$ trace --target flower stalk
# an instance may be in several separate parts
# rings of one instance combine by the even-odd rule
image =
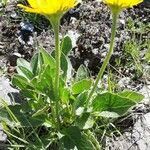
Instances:
[[[43,0],[27,0],[30,6],[26,6],[22,4],[18,4],[18,6],[22,8],[27,12],[40,14],[45,16],[51,23],[54,31],[55,37],[55,54],[56,68],[56,72],[54,80],[54,86],[55,104],[55,115],[54,115],[57,120],[56,124],[59,129],[60,126],[59,109],[60,104],[59,91],[59,84],[60,66],[61,52],[60,45],[59,32],[60,20],[63,15],[70,9],[75,7],[79,2],[78,0],[68,0],[70,1],[58,0],[59,1],[53,0],[49,1]]]
[[[55,105],[55,113],[57,120],[58,128],[60,127],[59,109],[60,104],[59,103],[59,80],[60,76],[59,78],[60,72],[60,63],[61,53],[60,44],[59,33],[60,21],[60,17],[56,16],[57,17],[53,16],[55,17],[50,17],[50,19],[49,19],[52,25],[54,31],[55,41],[55,54],[56,66],[56,70],[55,79],[54,86],[55,102],[56,102]]]
[[[55,85],[54,89],[55,93],[55,98],[58,99],[59,95],[59,82],[60,68],[60,59],[61,55],[60,44],[59,33],[60,19],[50,19],[51,21],[51,23],[53,27],[55,39],[55,53],[56,67],[55,81]]]
[[[105,70],[108,64],[110,59],[113,52],[115,39],[116,32],[117,26],[117,22],[119,14],[119,11],[112,11],[112,20],[113,18],[112,22],[111,37],[110,47],[107,55],[105,59],[99,72],[93,87],[89,94],[89,95],[86,102],[86,109],[89,104],[90,104],[91,100],[92,97],[95,91],[100,80],[101,80]]]

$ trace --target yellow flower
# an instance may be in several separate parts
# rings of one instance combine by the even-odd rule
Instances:
[[[114,8],[122,9],[131,7],[138,4],[142,2],[144,0],[103,0],[104,2],[105,3],[111,7]]]
[[[24,9],[25,9],[26,12],[36,13],[41,14],[46,16],[50,16],[55,15],[61,16],[70,9],[77,5],[80,2],[77,0],[28,0],[28,2],[30,6],[25,6],[21,4],[18,4],[18,6]]]

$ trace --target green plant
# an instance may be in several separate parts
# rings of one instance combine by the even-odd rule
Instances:
[[[115,93],[110,90],[105,92],[97,88],[97,84],[102,78],[104,72],[109,62],[110,57],[113,52],[115,34],[117,26],[117,20],[120,10],[112,8],[113,18],[112,35],[111,40],[110,49],[95,82],[89,75],[87,69],[81,65],[74,77],[72,74],[72,68],[69,60],[68,55],[72,47],[71,39],[67,36],[62,39],[61,44],[59,38],[59,27],[60,15],[58,10],[56,14],[49,15],[45,14],[50,21],[54,30],[55,36],[55,50],[49,55],[43,48],[39,48],[39,52],[35,54],[29,62],[21,58],[18,59],[17,64],[17,72],[12,79],[12,84],[19,89],[23,98],[21,103],[9,106],[2,100],[3,107],[0,108],[1,117],[0,117],[3,127],[9,138],[8,137],[9,148],[23,149],[38,149],[42,150],[49,149],[67,149],[90,150],[100,150],[102,145],[98,141],[95,135],[91,132],[94,127],[101,119],[106,121],[110,119],[112,122],[119,117],[124,115],[134,105],[143,99],[142,95],[135,92],[126,90],[122,92]],[[39,7],[38,12],[39,11],[43,12],[43,8],[36,3]],[[24,7],[28,10],[37,11],[33,9]],[[44,6],[44,12],[46,9]]]
[[[132,59],[130,61],[131,64],[132,60],[133,60],[135,64],[135,68],[137,71],[138,76],[140,76],[143,72],[143,68],[141,64],[141,63],[140,59],[141,61],[140,54],[140,48],[139,44],[138,44],[134,41],[129,40],[129,41],[126,42],[124,46],[125,51],[127,55],[128,59]]]
[[[148,38],[145,38],[145,35],[148,36],[149,26],[149,24],[145,23],[145,24],[139,21],[137,17],[136,21],[132,20],[134,19],[129,18],[128,18],[127,22],[127,26],[126,30],[130,33],[131,36],[129,40],[127,40],[124,44],[124,54],[127,60],[128,60],[126,64],[129,68],[133,68],[135,70],[134,77],[134,78],[138,78],[145,73],[145,68],[142,66],[145,66],[148,62],[149,64],[149,47],[150,43]],[[133,64],[134,62],[134,66]]]
[[[1,114],[1,119],[5,125],[11,124],[13,126],[8,127],[4,126],[5,131],[8,135],[10,137],[14,139],[11,146],[16,145],[32,149],[33,144],[35,149],[40,147],[44,149],[48,146],[55,143],[56,142],[58,144],[63,143],[63,147],[70,149],[75,146],[79,149],[84,149],[85,150],[91,147],[91,150],[96,149],[94,145],[88,135],[90,131],[89,131],[94,125],[101,117],[106,118],[116,118],[125,114],[129,108],[137,103],[143,99],[142,95],[135,92],[130,91],[126,91],[119,93],[103,92],[97,91],[93,97],[91,105],[87,107],[85,112],[86,101],[88,94],[93,83],[93,79],[89,78],[87,74],[83,74],[83,69],[79,68],[74,79],[73,77],[68,86],[68,79],[66,78],[67,73],[69,73],[67,67],[69,62],[67,61],[66,57],[62,58],[64,63],[66,61],[66,66],[63,71],[66,75],[62,74],[60,77],[60,85],[59,89],[60,97],[60,102],[58,113],[60,121],[58,127],[58,124],[55,110],[54,110],[56,102],[54,98],[54,88],[55,64],[56,62],[54,58],[41,48],[39,53],[35,54],[32,59],[30,63],[23,59],[18,59],[17,66],[17,74],[13,77],[12,81],[13,85],[14,85],[20,89],[20,93],[24,96],[24,98],[21,104],[16,104],[13,106],[8,106],[6,105],[0,109]],[[71,47],[66,44],[71,42],[69,37],[65,37],[63,41],[62,52],[67,54]],[[93,140],[97,143],[97,139],[92,136]],[[44,129],[45,127],[46,133],[42,133]],[[80,143],[83,139],[85,143]],[[54,140],[54,143],[52,141],[50,140]]]
[[[0,0],[0,4],[5,5],[8,3],[8,0]]]
[[[150,63],[150,46],[149,47],[145,55],[145,58],[148,63]],[[149,44],[150,45],[150,44]]]

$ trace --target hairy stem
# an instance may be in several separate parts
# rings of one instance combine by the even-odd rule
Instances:
[[[119,14],[118,12],[114,12],[113,15],[113,20],[111,32],[111,39],[110,48],[108,53],[105,59],[99,72],[93,87],[89,94],[89,95],[86,102],[86,107],[88,106],[93,95],[96,89],[99,82],[102,78],[104,72],[108,64],[112,54],[113,53],[114,45],[115,38],[117,25],[118,14]]]
[[[55,52],[56,68],[55,81],[54,86],[55,102],[55,110],[57,121],[57,126],[59,129],[60,125],[59,110],[59,105],[60,107],[59,101],[60,103],[59,98],[59,81],[60,75],[59,77],[60,73],[60,61],[61,53],[60,44],[59,33],[60,19],[58,18],[51,18],[50,20],[54,31],[55,41]]]

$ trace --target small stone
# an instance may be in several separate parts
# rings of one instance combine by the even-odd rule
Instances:
[[[106,50],[105,53],[104,51],[101,55],[102,58],[105,58],[107,54]]]
[[[34,28],[35,27],[31,24],[26,22],[21,22],[20,25],[21,26],[21,30],[26,30],[32,32],[33,32]]]
[[[125,20],[123,19],[121,19],[119,20],[122,25],[125,25]]]
[[[119,87],[124,88],[128,85],[131,79],[129,77],[125,77],[121,79],[118,83]]]
[[[98,48],[96,48],[92,50],[93,54],[95,54],[95,55],[99,53]]]
[[[69,30],[68,32],[68,36],[71,38],[72,42],[72,47],[75,47],[76,46],[76,42],[78,38],[80,35],[81,34],[79,34],[75,31]]]
[[[31,36],[29,36],[29,41],[26,43],[29,45],[33,45],[34,43],[33,37]]]
[[[5,143],[7,139],[7,135],[1,130],[0,131],[0,144],[1,142]]]
[[[104,46],[108,51],[109,47],[109,44],[105,44]]]
[[[17,15],[14,11],[11,15],[12,20],[13,19],[16,19],[17,17]]]

